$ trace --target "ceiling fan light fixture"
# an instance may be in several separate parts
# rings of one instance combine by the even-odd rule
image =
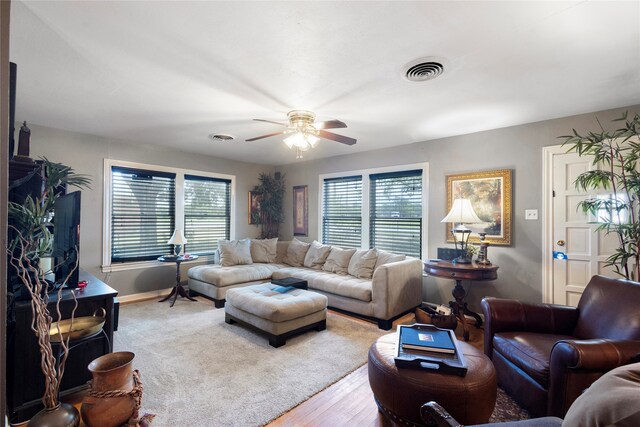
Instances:
[[[307,133],[299,131],[294,133],[290,136],[284,139],[285,144],[290,148],[295,147],[301,151],[306,151],[315,146],[318,142],[319,138],[312,134]]]

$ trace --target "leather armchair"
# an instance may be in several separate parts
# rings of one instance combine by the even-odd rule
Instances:
[[[587,285],[576,307],[542,304],[529,304],[514,300],[486,298],[481,303],[486,322],[484,340],[484,350],[486,355],[491,358],[495,366],[499,385],[531,413],[538,417],[548,415],[562,418],[577,397],[596,380],[611,369],[636,361],[640,354],[640,283],[600,276],[594,276]]]

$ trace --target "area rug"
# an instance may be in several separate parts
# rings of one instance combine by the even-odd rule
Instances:
[[[172,309],[165,303],[151,301],[120,306],[119,330],[114,334],[114,350],[135,352],[134,367],[140,370],[144,386],[142,412],[155,413],[154,427],[186,425],[195,426],[260,426],[282,414],[366,363],[368,349],[377,338],[386,333],[374,325],[329,312],[327,319],[327,329],[321,332],[313,331],[288,339],[286,345],[277,349],[270,346],[267,339],[237,324],[229,325],[224,322],[224,310],[215,308],[208,302],[179,300]]]

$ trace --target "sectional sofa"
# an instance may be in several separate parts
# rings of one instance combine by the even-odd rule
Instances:
[[[421,260],[374,249],[346,249],[324,245],[314,241],[311,245],[295,239],[291,241],[278,241],[274,239],[245,239],[234,241],[219,241],[219,262],[192,267],[188,271],[188,283],[190,292],[212,299],[217,308],[224,307],[226,290],[238,287],[267,282],[273,279],[292,277],[307,280],[309,290],[328,296],[328,307],[350,314],[376,321],[381,329],[390,330],[393,320],[414,309],[422,303],[422,277],[423,265]]]

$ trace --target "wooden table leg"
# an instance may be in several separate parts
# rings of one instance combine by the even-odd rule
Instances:
[[[177,268],[176,277],[176,283],[173,288],[170,294],[166,297],[160,300],[159,302],[163,302],[169,300],[172,296],[173,298],[170,304],[170,307],[173,307],[176,301],[178,296],[183,297],[195,302],[197,300],[188,295],[188,294],[184,288],[181,284],[180,267],[180,261],[176,261]]]
[[[469,333],[465,319],[465,314],[466,304],[464,301],[466,294],[466,292],[461,284],[462,280],[456,280],[456,285],[452,291],[452,294],[455,300],[456,301],[450,301],[450,306],[453,312],[460,321],[462,325],[463,329],[463,337],[465,341],[469,341]]]

